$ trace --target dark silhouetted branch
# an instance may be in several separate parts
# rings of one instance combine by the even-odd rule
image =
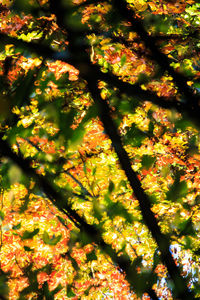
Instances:
[[[166,70],[172,77],[179,90],[193,109],[199,109],[199,101],[200,97],[194,93],[193,89],[186,84],[188,80],[184,75],[179,73],[175,71],[173,67],[171,67],[168,57],[159,50],[156,43],[156,39],[152,36],[149,35],[143,26],[140,20],[134,16],[134,11],[128,8],[128,3],[124,0],[112,0],[113,6],[123,18],[131,23],[131,30],[136,31],[141,38],[142,42],[143,41],[147,48],[151,50],[152,59],[154,59],[162,69]]]
[[[130,259],[127,255],[123,255],[119,256],[112,248],[111,246],[105,243],[103,239],[101,230],[94,225],[87,224],[87,222],[77,214],[77,212],[68,205],[67,201],[67,197],[58,191],[57,190],[53,182],[49,182],[49,180],[44,176],[37,174],[36,170],[31,167],[31,160],[23,157],[20,153],[16,154],[11,148],[8,143],[0,138],[0,154],[11,159],[14,163],[18,165],[24,173],[31,177],[47,196],[56,207],[70,218],[85,236],[89,244],[90,243],[95,243],[100,246],[100,247],[113,261],[116,264],[126,273],[126,277],[129,282],[133,287],[137,284],[138,276],[137,271],[132,267],[132,263]]]

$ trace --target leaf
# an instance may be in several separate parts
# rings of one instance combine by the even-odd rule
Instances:
[[[8,175],[8,174],[10,167],[10,162],[7,160],[6,159],[2,165],[0,165],[0,181],[2,188],[3,186],[5,190],[6,189],[10,187],[10,181]]]
[[[34,280],[30,283],[32,284],[26,287],[22,290],[20,291],[20,295],[19,300],[23,300],[28,298],[23,296],[25,296],[33,292],[33,293],[37,293],[38,291],[38,284],[36,280],[36,277],[35,280]]]
[[[76,261],[70,254],[71,253],[66,253],[69,255],[67,257],[69,258],[72,264],[73,268],[77,271],[79,270],[79,267]]]
[[[85,162],[84,161],[83,168],[84,174],[87,175],[87,167]]]
[[[63,224],[67,223],[66,222],[64,218],[58,215],[57,216],[58,220]]]
[[[3,212],[4,211],[0,211],[0,220],[3,221],[5,216]]]
[[[150,155],[143,155],[141,163],[143,168],[148,169],[146,170],[150,169],[156,160],[156,158]]]
[[[56,245],[61,239],[62,235],[57,235],[59,236],[50,238],[48,232],[44,231],[43,236],[43,240],[45,244],[52,245]]]
[[[10,168],[8,172],[8,176],[11,184],[13,184],[20,181],[22,173],[20,168],[16,165],[13,164]]]
[[[181,199],[187,195],[188,191],[187,183],[185,181],[181,181],[180,183],[180,175],[178,172],[175,176],[175,178],[174,182],[171,186],[169,190],[166,194],[168,200],[173,201],[181,200]]]
[[[157,249],[154,253],[153,260],[153,269],[154,271],[156,267],[160,262],[160,254],[159,256]]]
[[[0,120],[1,122],[10,117],[11,115],[11,107],[12,99],[7,95],[0,94]]]
[[[95,176],[97,170],[97,166],[95,166],[92,170],[92,176]]]
[[[78,131],[81,131],[79,127],[79,125],[74,131],[71,127],[72,124],[76,115],[77,115],[77,111],[74,109],[70,109],[70,111],[66,113],[65,113],[61,111],[59,112],[58,117],[60,131],[61,131],[65,139],[65,140],[70,142],[73,136],[78,132],[78,138],[81,136],[79,135],[83,133]]]
[[[90,291],[92,287],[93,286],[89,286],[84,292],[84,295],[88,296]]]
[[[71,298],[76,296],[77,295],[73,292],[72,287],[73,286],[69,285],[67,287],[67,297]]]
[[[22,236],[22,240],[31,239],[37,234],[38,234],[39,230],[38,228],[32,231],[25,231]]]
[[[29,2],[25,2],[22,0],[15,0],[13,4],[14,4],[12,8],[15,12],[21,13],[23,10],[23,12],[28,14],[32,13],[32,14],[34,13],[34,9],[38,7],[37,1],[30,4]]]
[[[148,5],[145,0],[135,0],[133,1],[129,1],[130,3],[133,2],[134,8],[138,11],[140,12],[145,11],[148,7]]]
[[[4,273],[1,269],[0,282],[0,299],[7,299],[7,297],[9,293],[9,289],[8,285],[7,281],[8,283],[8,278],[6,273]]]
[[[114,190],[115,188],[115,186],[112,180],[110,180],[109,182],[109,186],[108,189],[110,195]]]
[[[154,126],[154,124],[151,120],[149,124],[149,130],[148,128],[149,134],[153,136]]]
[[[123,65],[125,64],[127,59],[126,54],[123,54],[120,60],[121,64],[121,66],[125,66]]]
[[[85,130],[80,124],[74,131],[70,141],[72,145],[73,144],[79,144],[81,143],[85,133]]]
[[[15,92],[13,96],[13,105],[20,107],[24,104],[26,103],[27,99],[31,93],[34,87],[35,75],[37,71],[36,67],[34,70],[29,70],[26,75],[21,77],[19,83],[16,88]]]
[[[156,273],[151,270],[146,270],[139,275],[139,280],[137,282],[137,291],[139,295],[143,294],[143,291],[151,289],[154,284],[158,281],[158,277]]]
[[[47,282],[45,281],[41,289],[40,290],[39,295],[43,297],[44,294],[46,300],[54,300],[54,298],[52,294],[49,290],[49,287]]]
[[[122,216],[127,221],[125,222],[132,223],[134,219],[134,218],[125,208],[120,202],[112,202],[109,196],[106,194],[104,197],[104,198],[107,203],[107,212],[108,216],[112,219],[114,219],[115,216]]]
[[[28,205],[30,200],[28,196],[29,195],[26,195],[24,200],[23,200],[21,205],[19,209],[20,214],[24,213],[28,208]]]
[[[28,252],[35,251],[33,249],[27,246],[24,246],[24,250]]]
[[[87,260],[88,261],[98,260],[97,259],[97,257],[94,250],[92,251],[91,252],[86,254]]]
[[[189,220],[184,220],[184,221],[178,224],[178,228],[180,232],[179,231],[179,236],[195,236],[196,234],[195,230],[193,226],[193,224],[191,218],[187,219]]]
[[[118,188],[123,187],[124,189],[128,189],[127,185],[127,181],[123,180],[122,179],[119,183]]]
[[[190,120],[183,118],[185,119],[181,119],[175,122],[175,126],[176,128],[180,128],[181,130],[185,130],[190,127],[193,127],[194,126],[192,122]]]
[[[13,226],[12,228],[15,230],[17,230],[21,228],[21,222],[19,223],[18,224]]]
[[[60,283],[54,290],[50,291],[49,288],[48,283],[45,281],[42,287],[41,292],[41,296],[45,295],[45,299],[48,300],[54,300],[54,295],[58,293],[62,288],[62,286]]]
[[[52,292],[51,290],[51,295],[54,296],[56,294],[63,288],[61,284],[59,284]]]
[[[139,147],[141,146],[143,141],[146,137],[146,135],[143,131],[139,130],[135,124],[133,123],[129,129],[124,137],[125,142],[126,144],[130,144],[135,147]]]

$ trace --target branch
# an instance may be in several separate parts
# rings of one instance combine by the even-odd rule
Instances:
[[[69,52],[69,51],[56,52],[49,47],[44,45],[31,42],[27,42],[8,36],[4,34],[0,34],[1,43],[5,44],[10,43],[14,44],[14,45],[23,49],[26,49],[30,52],[35,53],[40,56],[43,56],[43,58],[53,60],[60,60],[71,64],[81,71],[80,76],[81,74],[84,78],[85,72],[92,72],[96,78],[98,77],[99,79],[108,83],[109,84],[118,88],[120,92],[128,95],[132,97],[136,97],[142,102],[149,101],[161,107],[166,109],[170,109],[174,108],[181,113],[186,113],[199,127],[200,121],[199,117],[200,113],[200,107],[192,106],[190,102],[177,101],[176,97],[165,98],[167,97],[160,97],[154,92],[142,89],[139,84],[132,84],[119,79],[116,75],[112,74],[111,72],[103,73],[98,65],[93,65],[86,56],[84,58],[84,62],[80,62],[79,56]],[[84,51],[82,46],[81,51]],[[85,65],[87,68],[83,69]],[[78,48],[78,53],[80,50]],[[87,67],[90,66],[90,68]]]
[[[133,170],[131,164],[128,154],[124,148],[116,127],[110,115],[110,109],[106,101],[102,100],[98,86],[98,81],[100,78],[90,71],[90,62],[86,60],[81,63],[87,64],[82,70],[86,69],[88,71],[79,71],[83,78],[87,81],[89,90],[95,103],[97,103],[99,110],[99,116],[109,137],[110,138],[122,168],[124,171],[134,193],[139,202],[140,207],[143,218],[158,246],[161,253],[161,258],[167,268],[168,272],[176,287],[177,296],[181,299],[194,299],[192,292],[189,291],[186,280],[181,276],[179,268],[177,267],[173,258],[170,252],[170,244],[168,239],[161,231],[157,221],[151,209],[150,199],[146,195],[136,174]],[[63,12],[62,5],[54,0],[50,0],[50,11],[56,15],[59,26],[68,29],[66,24],[63,21],[65,12]],[[78,54],[79,49],[78,49],[74,32],[69,30],[68,33],[69,49],[71,53]],[[126,2],[122,1],[125,5],[119,8],[129,14],[129,11],[126,7]],[[165,67],[167,58],[163,55],[165,59],[164,64]],[[113,0],[116,6],[118,1]],[[143,27],[139,27],[142,32],[143,34]],[[148,43],[148,36],[146,33],[147,41]],[[159,55],[157,47],[154,47],[157,51]]]
[[[157,62],[160,67],[168,72],[173,78],[179,90],[185,97],[188,103],[195,109],[199,108],[199,95],[195,95],[193,89],[187,85],[188,79],[183,75],[175,71],[173,67],[171,67],[168,57],[160,51],[156,44],[156,39],[152,36],[149,35],[143,26],[139,19],[135,18],[134,11],[130,9],[128,9],[126,0],[112,0],[113,6],[119,13],[122,17],[131,23],[131,30],[137,32],[141,39],[145,44],[147,48],[151,50],[151,54],[153,59]]]
[[[92,194],[88,191],[78,179],[69,172],[69,170],[66,170],[62,172],[66,174],[69,176],[78,184],[81,189],[81,190],[85,196],[90,196],[88,197],[94,198]]]
[[[9,43],[10,44],[14,44],[15,46],[24,50],[28,50],[29,52],[34,53],[38,55],[43,57],[45,59],[57,60],[61,60],[70,62],[70,59],[71,57],[68,51],[67,50],[63,51],[55,51],[48,46],[45,45],[40,42],[27,42],[17,38],[9,36],[3,33],[0,33],[0,35],[1,45],[5,45]]]
[[[36,173],[36,170],[31,167],[31,160],[23,157],[19,151],[18,155],[10,148],[9,144],[0,137],[0,151],[1,155],[9,158],[20,167],[23,172],[28,176],[33,178],[38,186],[41,188],[50,200],[57,208],[68,216],[82,232],[89,243],[95,242],[106,254],[110,256],[114,263],[118,265],[126,274],[127,279],[132,286],[136,286],[138,279],[138,275],[136,269],[132,267],[132,262],[128,256],[124,254],[120,256],[115,252],[111,246],[105,243],[102,237],[102,233],[97,226],[93,225],[87,224],[85,220],[77,214],[77,212],[68,205],[66,197],[61,193],[57,190],[53,182],[49,182],[46,176],[42,176]],[[158,299],[157,297],[153,299]]]
[[[107,102],[102,99],[99,92],[98,87],[97,79],[92,76],[87,78],[88,86],[94,100],[99,106],[99,115],[101,120],[108,135],[111,140],[116,153],[120,162],[121,166],[125,173],[128,179],[135,196],[138,199],[141,211],[144,221],[146,224],[157,244],[161,253],[161,258],[163,262],[166,266],[169,274],[173,281],[176,287],[177,292],[177,296],[181,299],[187,299],[185,300],[193,299],[193,295],[188,289],[186,280],[181,276],[179,268],[176,265],[172,256],[170,252],[170,244],[168,238],[163,234],[162,234],[159,226],[154,214],[151,209],[150,199],[148,197],[145,193],[137,176],[135,172],[133,171],[129,157],[127,153],[123,147],[120,137],[117,132],[115,125],[110,115],[110,111]]]
[[[85,198],[83,199],[88,200],[84,197],[86,196],[90,196],[89,197],[93,198],[92,194],[88,191],[78,179],[70,173],[69,169],[61,172],[64,173],[71,177],[79,186],[80,187],[83,194],[78,194],[74,192],[72,192],[72,195],[77,197],[80,198]],[[42,153],[46,153],[41,150],[43,149],[41,149],[28,138],[25,138],[25,140],[39,152]]]

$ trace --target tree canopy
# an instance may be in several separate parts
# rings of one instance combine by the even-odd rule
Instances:
[[[200,4],[196,1],[168,0],[109,0],[105,1],[85,0],[26,0],[2,0],[0,6],[0,219],[0,299],[160,299],[192,299],[200,297],[199,280],[200,238],[200,138],[199,134],[200,122],[199,90],[200,86],[199,40],[200,32]]]

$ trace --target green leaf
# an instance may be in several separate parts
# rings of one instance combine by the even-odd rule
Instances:
[[[94,250],[93,251],[87,254],[86,253],[87,261],[89,261],[97,260],[97,257]]]
[[[35,280],[32,280],[31,285],[28,286],[23,289],[20,293],[20,297],[17,299],[22,300],[27,299],[27,297],[24,297],[27,295],[31,293],[37,293],[38,291],[38,284],[36,280],[36,277]]]
[[[128,189],[127,185],[127,181],[123,180],[121,180],[118,186],[118,190],[121,186],[122,187],[125,189]]]
[[[178,172],[175,176],[175,178],[174,182],[171,186],[169,190],[166,194],[168,200],[173,201],[181,200],[181,199],[187,195],[188,191],[187,183],[185,181],[181,181],[180,183],[180,175]]]
[[[193,154],[197,154],[199,153],[198,144],[198,138],[195,134],[195,136],[193,136],[189,139],[188,144],[188,148],[186,152],[187,155],[188,153],[191,157]]]
[[[105,195],[104,198],[107,203],[107,212],[108,216],[112,219],[114,219],[115,216],[122,216],[127,221],[125,222],[132,223],[134,219],[134,218],[125,208],[120,202],[112,202],[108,195]]]
[[[7,282],[8,282],[8,278],[6,273],[4,273],[1,269],[0,280],[0,299],[8,299],[7,297],[9,293],[9,290]]]
[[[184,221],[178,224],[178,228],[180,232],[179,231],[179,236],[195,236],[196,232],[195,234],[195,228],[194,230],[193,224],[191,218],[187,219],[189,220],[184,220]]]
[[[139,280],[137,282],[137,289],[138,295],[142,295],[145,289],[146,290],[151,289],[153,285],[157,282],[158,278],[157,274],[154,272],[150,270],[146,270],[139,275]]]
[[[144,155],[142,158],[141,164],[142,162],[142,167],[148,170],[149,169],[150,169],[156,160],[156,158],[150,155]]]
[[[43,240],[45,244],[52,245],[56,245],[61,239],[62,235],[57,235],[59,236],[50,238],[48,233],[45,231],[44,230],[43,236]]]
[[[121,61],[121,66],[125,66],[124,65],[126,62],[127,58],[125,54],[124,53],[121,57],[120,63]]]
[[[12,229],[17,230],[21,228],[21,222],[19,223],[18,224],[13,226]]]
[[[139,130],[135,124],[132,124],[131,126],[124,137],[125,144],[130,144],[135,147],[139,147],[141,146],[143,141],[146,137],[146,135],[143,131]]]
[[[74,269],[77,271],[79,270],[79,267],[75,259],[71,256],[69,252],[67,253],[68,255],[67,256],[70,260]]]
[[[53,296],[57,293],[63,288],[61,284],[60,284],[52,291],[51,292],[52,297]]]
[[[24,246],[24,250],[28,252],[30,252],[35,251],[33,249],[27,246]]]
[[[38,227],[37,229],[36,229],[32,231],[25,231],[22,236],[22,240],[28,239],[32,239],[39,231]]]
[[[92,287],[93,286],[89,286],[84,292],[84,295],[88,296],[90,291]]]
[[[95,166],[92,170],[92,176],[95,176],[97,170],[97,166]]]
[[[110,194],[114,191],[115,187],[114,182],[113,184],[113,180],[112,182],[110,179],[109,184],[108,190]]]
[[[20,181],[22,173],[20,168],[17,165],[13,164],[10,168],[8,172],[8,176],[11,184],[13,184]]]
[[[34,88],[35,75],[37,71],[37,68],[33,69],[35,70],[29,70],[26,76],[22,76],[20,79],[19,84],[16,89],[13,98],[13,105],[18,105],[16,106],[20,107],[25,104],[31,93]]]
[[[148,130],[151,135],[153,135],[154,128],[154,124],[151,120],[149,123],[149,127]]]
[[[83,170],[85,174],[86,176],[87,174],[87,169],[85,161],[83,165]]]
[[[184,236],[184,240],[183,238],[184,244],[184,249],[190,249],[191,251],[192,247],[191,245],[193,245],[193,238],[192,238],[189,236]]]
[[[43,296],[44,295],[46,300],[54,300],[54,298],[50,291],[49,292],[49,287],[47,282],[45,281],[41,289],[40,288],[39,296]]]
[[[28,208],[28,206],[30,199],[28,195],[27,195],[24,200],[23,200],[21,205],[19,211],[21,214],[25,212]]]
[[[179,120],[176,122],[175,123],[175,127],[181,129],[181,130],[185,130],[190,127],[194,127],[193,123],[189,120],[184,118],[184,119]]]
[[[83,138],[85,133],[85,130],[80,124],[74,131],[70,141],[72,145],[73,144],[80,144]]]
[[[8,174],[10,167],[10,163],[7,159],[5,160],[4,160],[2,165],[0,165],[0,180],[1,186],[5,189],[9,188],[10,186],[10,181],[8,175]]]
[[[29,1],[17,0],[15,0],[13,4],[14,4],[12,8],[15,12],[21,13],[22,11],[27,14],[33,13],[35,7],[36,8],[38,6],[36,1],[31,4],[30,5]]]
[[[73,286],[69,285],[67,287],[67,297],[71,298],[76,296],[77,295],[73,292],[72,287]]]
[[[3,221],[5,216],[3,212],[4,211],[0,211],[0,220]]]
[[[58,215],[57,216],[58,220],[63,224],[67,223],[66,222],[64,218]]]
[[[154,253],[153,260],[153,271],[160,262],[160,254],[159,256],[157,249]]]
[[[45,282],[44,283],[41,290],[40,289],[40,294],[43,298],[43,295],[45,295],[45,299],[48,300],[54,300],[54,295],[60,291],[62,289],[62,285],[60,283],[54,290],[50,291],[49,288],[48,284],[49,283]]]

